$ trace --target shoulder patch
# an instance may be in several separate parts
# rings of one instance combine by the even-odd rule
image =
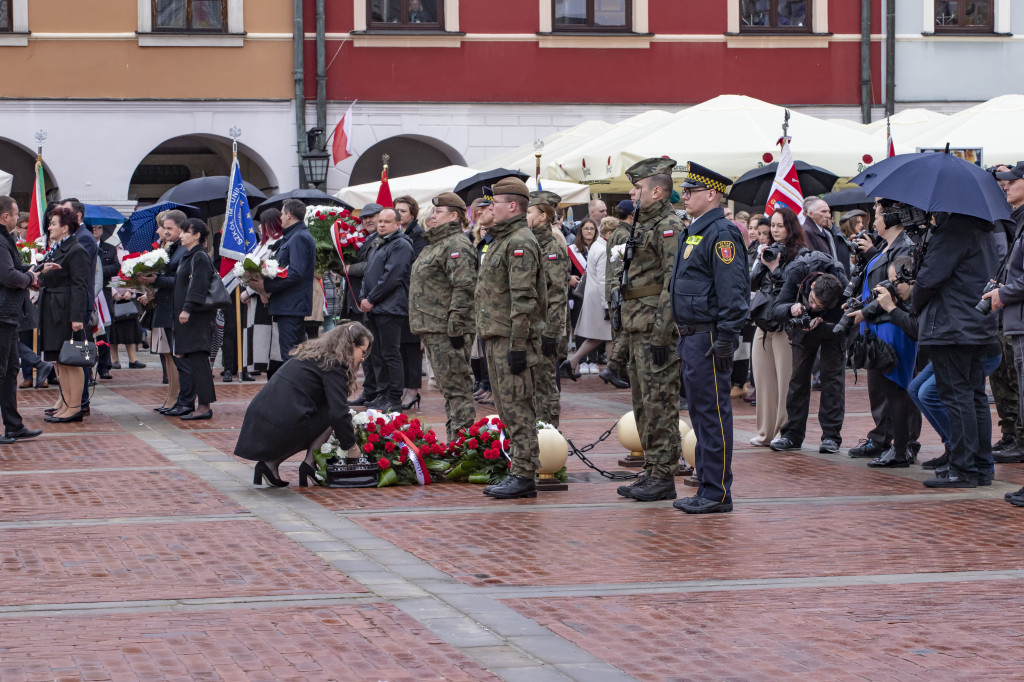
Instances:
[[[716,243],[715,250],[717,256],[724,264],[729,264],[734,260],[736,251],[734,243],[731,241],[721,241]]]
[[[668,229],[663,231],[663,237],[671,237],[675,235],[675,233],[674,229]]]
[[[520,249],[517,249],[513,250],[513,256],[516,257],[522,257],[524,254],[524,250]]]
[[[460,257],[460,253],[458,251],[450,253],[450,258],[452,259],[456,259]]]
[[[558,260],[558,255],[556,254],[549,254],[547,257],[549,261],[554,261]]]
[[[687,237],[685,241],[686,244],[691,245],[699,245],[702,240],[703,236],[701,235],[695,235]]]

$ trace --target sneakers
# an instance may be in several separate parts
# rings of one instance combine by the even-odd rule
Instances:
[[[795,443],[789,438],[784,436],[772,440],[769,445],[770,449],[774,451],[783,451],[796,450],[800,449],[801,445]]]
[[[852,458],[867,458],[874,459],[879,457],[885,453],[888,448],[869,439],[861,439],[856,447],[849,449],[848,455]]]
[[[826,454],[835,454],[839,452],[840,446],[834,439],[823,439],[819,448],[819,453]]]
[[[1011,498],[1024,498],[1024,486],[1022,488],[1014,492],[1009,492],[1004,494],[1004,500],[1011,503]]]
[[[931,488],[977,488],[977,483],[958,475],[952,473],[947,470],[940,473],[937,473],[935,477],[924,481],[923,486]]]
[[[939,457],[924,461],[921,466],[927,470],[934,470],[948,465],[949,461],[949,452],[948,449]]]
[[[721,502],[699,496],[696,496],[676,501],[672,506],[690,514],[727,513],[733,511],[733,505],[731,501]]]

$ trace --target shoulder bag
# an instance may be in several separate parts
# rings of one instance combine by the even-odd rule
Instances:
[[[196,310],[202,312],[209,312],[228,307],[231,305],[231,298],[221,278],[214,272],[211,277],[210,284],[203,303],[196,306]],[[193,274],[195,262],[193,258],[192,267]]]

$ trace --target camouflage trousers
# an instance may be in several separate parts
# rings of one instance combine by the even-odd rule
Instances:
[[[536,384],[534,401],[536,418],[558,427],[559,423],[560,411],[560,396],[556,382],[556,378],[558,370],[558,362],[557,357],[541,355],[538,364],[534,367]]]
[[[622,335],[628,338],[629,363],[628,367],[633,410],[645,458],[644,470],[653,476],[662,479],[670,479],[676,475],[681,454],[681,441],[678,423],[679,418],[678,405],[681,376],[680,371],[680,358],[670,349],[668,364],[656,367],[651,359],[650,334],[623,331]]]
[[[472,392],[473,381],[469,358],[473,339],[471,335],[464,335],[465,345],[460,349],[453,349],[448,336],[444,334],[429,333],[419,335],[426,349],[438,388],[445,399],[446,426],[447,438],[451,442],[459,429],[468,428],[476,421],[476,412]]]
[[[487,361],[493,398],[499,417],[505,425],[506,435],[510,441],[511,469],[512,474],[533,478],[540,465],[534,401],[536,365],[528,367],[518,375],[512,374],[508,366],[509,339],[504,337],[488,337],[486,341],[487,347]]]
[[[1001,345],[1003,358],[1001,364],[989,377],[989,381],[999,419],[999,428],[1004,436],[1013,436],[1017,444],[1024,445],[1024,428],[1019,419],[1019,408],[1018,377],[1015,367],[1014,354],[1010,338],[1000,333],[998,337]]]
[[[629,360],[629,350],[628,333],[621,330],[616,332],[613,328],[612,333],[612,342],[611,349],[608,355],[608,361],[607,365],[611,370],[620,375],[625,376]]]

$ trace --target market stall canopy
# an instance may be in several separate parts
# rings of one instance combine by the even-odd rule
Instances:
[[[11,190],[13,183],[13,175],[2,170],[0,170],[0,195],[10,195]]]
[[[944,148],[947,143],[953,148],[982,148],[984,165],[1002,163],[1012,166],[1019,160],[1024,160],[1024,136],[1020,135],[1024,127],[1024,95],[1004,95],[964,110],[928,127],[918,135],[907,141],[911,148]]]
[[[451,166],[414,175],[390,179],[389,184],[393,198],[405,194],[412,196],[421,206],[425,206],[440,193],[453,191],[456,185],[464,179],[480,172],[476,169],[462,166]],[[372,182],[341,189],[335,196],[339,199],[360,209],[365,205],[376,201],[380,183]],[[542,184],[544,189],[555,192],[563,197],[563,205],[583,203],[589,200],[589,190],[588,186],[543,179]],[[535,189],[536,179],[529,179],[527,184],[531,189]]]
[[[541,178],[558,177],[547,173],[546,168],[548,159],[558,158],[615,126],[605,121],[589,120],[543,138]],[[475,163],[476,168],[505,168],[522,172],[532,177],[536,172],[535,146],[531,143]]]
[[[573,172],[563,163],[571,179],[597,185],[594,189],[601,192],[625,192],[630,186],[623,172],[635,162],[652,157],[670,156],[678,161],[676,177],[681,178],[688,159],[702,164],[734,179],[757,165],[777,160],[778,146],[785,109],[750,97],[735,95],[723,95],[684,110],[650,126],[646,133],[633,141],[605,150],[597,158],[607,160],[604,166],[591,169],[588,176]],[[793,154],[810,164],[830,169],[842,177],[852,176],[881,156],[873,139],[865,133],[797,112],[791,112],[789,132]]]
[[[912,108],[899,112],[889,118],[896,153],[907,153],[916,151],[916,147],[911,140],[947,120],[949,116],[941,113],[921,108]],[[871,136],[874,140],[872,155],[879,161],[887,156],[887,132],[886,119],[882,118],[866,125],[845,119],[827,119],[828,121]]]

